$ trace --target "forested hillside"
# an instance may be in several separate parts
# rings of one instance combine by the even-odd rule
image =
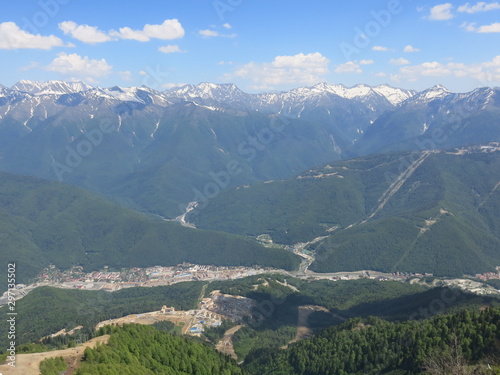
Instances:
[[[17,282],[26,282],[32,278],[45,266],[53,264],[62,269],[69,268],[74,265],[82,265],[87,270],[96,270],[106,265],[113,268],[130,267],[145,267],[160,264],[165,266],[188,262],[200,264],[233,265],[243,265],[250,266],[259,264],[293,270],[298,264],[300,259],[289,252],[277,249],[267,249],[250,239],[218,232],[197,230],[183,227],[177,223],[164,221],[114,204],[96,195],[78,188],[34,178],[0,173],[0,257],[6,261],[17,263]],[[4,277],[6,270],[5,266],[0,271],[0,277]]]
[[[256,358],[272,349],[284,346],[296,338],[298,325],[307,326],[311,333],[317,333],[327,327],[339,324],[350,318],[375,316],[391,321],[403,321],[415,319],[426,319],[437,313],[449,313],[465,309],[477,309],[483,306],[499,306],[499,299],[467,293],[457,289],[443,288],[431,288],[421,285],[389,281],[381,282],[373,280],[339,281],[323,280],[307,281],[276,275],[269,276],[262,275],[229,282],[215,282],[210,284],[207,290],[218,289],[225,293],[244,296],[258,301],[257,307],[245,326],[237,331],[233,337],[234,348],[239,359]],[[314,310],[308,310],[307,306],[315,306]]]
[[[294,179],[260,184],[227,191],[210,201],[206,208],[194,212],[189,218],[201,228],[222,230],[228,232],[256,236],[267,233],[275,242],[290,244],[309,241],[319,236],[328,237],[314,246],[318,260],[310,269],[321,272],[336,272],[369,269],[391,272],[398,271],[456,275],[471,274],[493,271],[500,263],[500,188],[500,153],[495,146],[437,152],[399,153],[375,155],[330,164],[303,174]]]
[[[41,338],[64,329],[70,330],[80,325],[84,328],[77,334],[83,334],[90,338],[93,334],[93,330],[96,324],[104,320],[125,316],[130,314],[157,311],[164,305],[172,306],[179,310],[188,310],[196,307],[203,283],[199,282],[186,282],[172,285],[149,288],[135,288],[125,289],[112,293],[101,291],[69,290],[46,287],[37,288],[22,299],[16,302],[16,310],[19,315],[16,327],[20,334],[17,339],[18,345],[37,341]],[[0,348],[7,348],[7,326],[3,324],[0,328]],[[2,313],[7,310],[6,305],[0,309]]]
[[[271,353],[263,353],[244,365],[251,373],[262,375],[298,375],[371,374],[393,373],[398,374],[417,374],[430,367],[443,364],[443,368],[433,368],[440,374],[464,373],[465,368],[478,364],[482,360],[488,357],[488,362],[482,364],[487,369],[486,363],[498,364],[500,359],[500,309],[487,309],[482,311],[465,311],[452,315],[440,315],[428,320],[391,323],[378,318],[352,319],[341,325],[327,329],[317,337],[294,344],[285,350],[276,350]],[[496,373],[493,371],[477,373]],[[448,362],[449,368],[444,367]]]
[[[247,374],[233,360],[205,345],[161,332],[149,326],[133,325],[127,325],[121,328],[107,326],[98,333],[101,334],[111,333],[108,345],[101,345],[94,349],[86,348],[81,368],[77,370],[76,375],[184,375],[188,374],[207,375],[232,375]]]

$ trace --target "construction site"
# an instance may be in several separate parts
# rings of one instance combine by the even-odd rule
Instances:
[[[253,309],[256,303],[254,300],[244,297],[222,294],[218,291],[213,291],[208,298],[201,298],[198,304],[198,308],[194,310],[184,311],[177,311],[172,307],[164,306],[158,311],[130,315],[123,317],[100,322],[95,328],[98,329],[107,325],[121,325],[130,323],[147,324],[152,324],[163,321],[169,321],[180,327],[182,334],[187,334],[196,336],[200,336],[206,327],[215,327],[220,326],[223,320],[230,320],[235,322],[239,322],[243,321],[245,317],[250,316]]]

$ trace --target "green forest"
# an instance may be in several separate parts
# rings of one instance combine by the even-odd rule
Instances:
[[[188,374],[207,375],[242,375],[247,373],[237,365],[235,361],[204,344],[159,331],[152,327],[132,324],[120,328],[108,326],[99,331],[97,335],[110,334],[109,344],[105,345],[99,345],[94,349],[86,348],[81,368],[77,370],[76,375],[184,375]]]
[[[324,167],[310,170],[293,179],[279,180],[225,191],[210,201],[207,208],[199,212],[194,211],[190,219],[202,228],[252,236],[267,234],[278,244],[292,244],[310,241],[319,236],[328,236],[310,248],[316,253],[316,260],[309,269],[318,272],[336,272],[366,270],[393,272],[431,273],[443,276],[457,276],[493,271],[500,262],[500,222],[498,218],[500,195],[495,189],[500,173],[500,153],[472,153],[461,155],[444,152],[430,153],[390,196],[387,192],[398,177],[424,154],[404,152],[373,155],[351,160],[334,162]]]
[[[266,375],[286,375],[381,374],[389,373],[398,374],[416,374],[428,369],[436,362],[444,365],[447,358],[458,366],[467,367],[490,363],[496,367],[489,373],[498,374],[500,370],[500,343],[500,310],[488,308],[481,311],[471,311],[465,310],[452,315],[438,315],[430,319],[418,321],[414,320],[400,323],[393,323],[374,317],[364,319],[354,318],[340,325],[326,329],[316,337],[293,344],[288,349],[263,352],[257,357],[245,363],[245,368],[253,374]],[[444,374],[464,374],[463,368],[456,368],[454,372],[440,372]]]
[[[96,324],[101,321],[126,315],[158,310],[165,304],[180,310],[195,309],[204,285],[206,296],[213,290],[254,299],[257,304],[244,321],[244,326],[235,333],[232,340],[239,361],[244,361],[243,372],[257,375],[270,374],[340,374],[361,373],[374,374],[399,371],[403,374],[418,373],[430,354],[436,352],[445,357],[449,355],[449,342],[456,336],[461,348],[464,361],[475,365],[494,353],[499,324],[499,299],[466,293],[456,289],[437,287],[393,281],[378,281],[366,279],[347,281],[318,280],[314,281],[299,279],[279,274],[263,274],[236,280],[225,281],[180,283],[164,287],[124,289],[113,293],[39,287],[16,303],[19,315],[17,331],[22,333],[18,339],[18,353],[38,352],[74,346],[80,341],[109,332],[128,342],[121,331],[92,331]],[[144,355],[134,348],[142,348],[141,340],[124,348],[117,344],[111,348],[104,346],[95,349],[87,356],[81,371],[113,374],[117,371],[124,371],[128,363],[137,374],[149,374],[153,371],[199,371],[184,374],[205,373],[193,361],[168,370],[161,369],[165,362],[156,345],[146,346]],[[179,336],[177,327],[169,322],[162,322],[146,328],[154,331],[144,332],[151,344],[157,339],[180,350],[186,339]],[[225,331],[239,323],[227,321],[220,327],[207,329],[201,339],[194,339],[198,349],[188,352],[196,353],[206,351],[223,337]],[[306,323],[316,337],[290,344],[296,336],[300,309],[304,306],[322,307],[308,316]],[[410,335],[415,345],[402,354],[393,352],[390,343],[396,340],[406,340],[410,332],[421,332],[414,337]],[[73,336],[63,336],[37,341],[42,337],[58,331],[63,328],[71,329],[79,325],[85,326]],[[47,375],[62,365],[54,360],[45,362]],[[215,366],[233,366],[208,353]],[[355,355],[346,359],[344,351],[352,346]],[[285,372],[279,372],[271,363],[278,362]],[[317,367],[310,367],[308,360],[318,363]],[[316,372],[301,372],[304,367]],[[471,347],[471,353],[465,350],[466,346]],[[467,329],[467,321],[474,325]],[[153,360],[143,359],[151,355]],[[124,349],[129,354],[120,354]],[[378,349],[385,348],[381,354]]]
[[[298,267],[301,259],[292,253],[281,249],[270,249],[249,238],[218,232],[192,229],[117,205],[96,194],[71,186],[30,177],[19,176],[0,172],[0,257],[8,262],[17,264],[17,283],[26,283],[31,280],[46,266],[53,264],[62,269],[67,269],[75,265],[81,265],[88,271],[97,270],[106,265],[113,268],[146,267],[157,265],[171,266],[186,262],[198,264],[226,266],[248,266],[261,265],[291,270]],[[6,267],[0,270],[0,278],[5,279]]]
[[[212,282],[206,291],[219,289],[224,293],[244,296],[258,301],[256,308],[244,327],[237,331],[233,337],[234,348],[239,359],[244,360],[258,356],[275,348],[285,346],[295,337],[297,330],[299,306],[312,305],[325,307],[327,311],[317,311],[308,316],[307,325],[316,333],[327,327],[340,324],[351,318],[375,316],[394,322],[428,318],[438,313],[450,313],[466,309],[476,309],[480,306],[500,306],[498,299],[466,293],[457,289],[443,288],[431,288],[421,285],[389,281],[381,282],[373,280],[334,281],[328,280],[308,281],[277,275],[259,275],[229,282]],[[286,281],[290,286],[297,288],[298,292],[282,284]]]
[[[169,334],[148,326],[132,324],[121,327],[107,326],[100,329],[95,335],[110,334],[109,343],[97,345],[94,349],[86,348],[81,365],[76,375],[151,375],[155,374],[182,375],[194,374],[198,375],[227,374],[277,375],[390,374],[396,375],[427,374],[476,374],[495,375],[500,373],[500,310],[493,308],[464,310],[451,314],[440,314],[426,320],[411,320],[404,322],[390,322],[377,317],[353,318],[341,324],[326,329],[316,336],[290,345],[284,350],[277,346],[263,350],[250,357],[239,367],[235,361],[217,352],[206,343]],[[59,358],[41,363],[48,375],[56,374],[51,370],[61,368],[64,364]]]
[[[18,345],[34,342],[45,336],[55,333],[62,329],[70,330],[81,325],[85,328],[77,332],[77,337],[84,334],[88,338],[92,338],[94,326],[101,321],[120,317],[132,314],[159,310],[164,305],[172,306],[179,310],[187,310],[195,308],[203,285],[201,282],[186,282],[167,286],[162,286],[151,288],[137,288],[123,289],[115,292],[72,290],[42,287],[36,289],[17,302],[16,307],[18,313],[17,330],[20,334],[17,339]],[[52,347],[65,346],[76,337],[62,337],[46,341]],[[7,337],[6,325],[0,325],[0,348],[6,348]],[[0,311],[5,311],[5,306]]]

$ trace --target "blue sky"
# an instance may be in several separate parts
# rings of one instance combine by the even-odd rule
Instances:
[[[79,80],[98,86],[148,86],[161,90],[188,83],[212,82],[216,83],[233,82],[246,92],[281,90],[313,85],[318,82],[340,83],[350,86],[360,83],[372,85],[383,84],[421,90],[441,83],[454,92],[464,92],[480,86],[500,86],[500,1],[470,2],[465,1],[373,0],[369,2],[320,0],[145,0],[141,1],[49,0],[4,1],[0,18],[0,83],[8,87],[21,79],[45,81],[54,79]]]

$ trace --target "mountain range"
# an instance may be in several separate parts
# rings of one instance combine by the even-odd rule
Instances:
[[[286,92],[247,94],[232,84],[200,83],[162,92],[145,87],[119,88],[96,88],[80,82],[49,81],[43,83],[23,80],[10,88],[0,87],[0,169],[8,172],[57,180],[106,194],[134,208],[173,218],[183,213],[188,202],[209,200],[226,188],[263,181],[293,177],[308,169],[334,161],[387,150],[413,150],[452,147],[500,140],[498,88],[481,88],[465,94],[454,94],[439,86],[420,92],[395,88],[386,85],[376,86],[359,85],[351,88],[323,83]],[[458,117],[451,118],[448,114],[458,112]]]
[[[35,267],[26,267],[28,277],[48,261],[84,264],[88,267],[131,264],[140,243],[147,242],[154,260],[173,263],[186,260],[207,263],[203,242],[232,264],[260,264],[293,268],[298,261],[288,253],[272,253],[243,237],[228,237],[223,233],[195,231],[162,220],[175,218],[185,224],[186,217],[200,228],[246,236],[270,235],[274,241],[288,245],[323,238],[310,249],[322,258],[310,266],[318,272],[370,269],[455,275],[493,270],[500,262],[497,204],[499,175],[498,146],[500,139],[500,89],[484,87],[458,95],[439,85],[421,92],[390,87],[359,85],[352,88],[324,83],[283,92],[247,94],[233,84],[200,83],[161,92],[145,87],[93,87],[81,82],[44,82],[20,81],[10,88],[0,87],[0,170],[9,190],[4,195],[5,229],[15,224],[8,249],[22,249]],[[114,201],[105,212],[99,209],[89,212],[83,207],[101,207],[83,192],[63,192],[63,185],[52,185],[20,175],[53,180],[88,189]],[[117,216],[127,217],[128,222],[119,221],[98,239],[90,240],[91,229],[85,217],[92,217],[96,223],[106,223],[114,211]],[[143,228],[147,236],[134,238],[117,248],[111,239],[132,225]],[[58,210],[43,205],[29,186],[42,186]],[[240,260],[226,254],[233,246],[254,255]],[[164,233],[170,233],[175,243],[165,254],[160,241]],[[75,241],[80,244],[65,258],[61,256]],[[56,195],[76,197],[61,204]],[[129,211],[118,212],[116,203],[126,206]],[[17,189],[31,198],[12,195]],[[37,207],[49,210],[37,215]],[[87,256],[97,248],[99,256]],[[57,230],[67,226],[64,236]]]

